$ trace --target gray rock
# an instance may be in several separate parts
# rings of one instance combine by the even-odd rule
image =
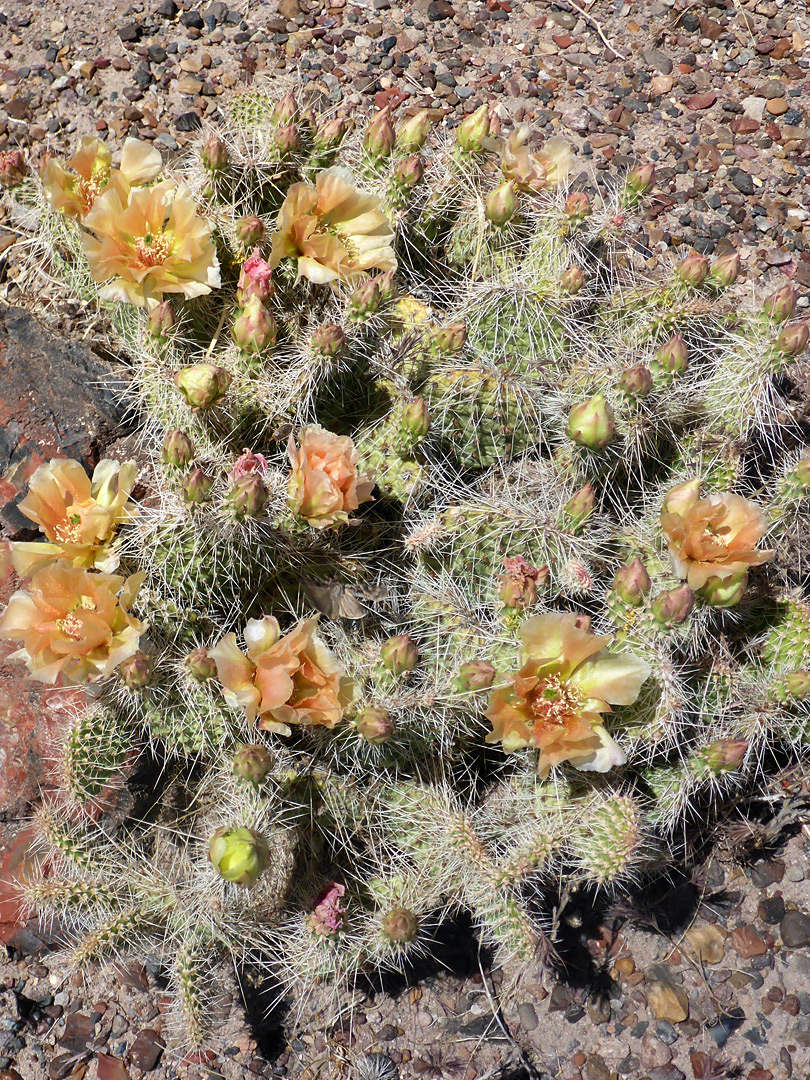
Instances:
[[[810,945],[810,916],[798,910],[789,910],[785,915],[780,924],[780,932],[784,945],[788,948],[799,948]]]

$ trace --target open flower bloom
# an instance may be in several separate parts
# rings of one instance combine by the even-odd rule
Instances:
[[[317,529],[348,522],[350,512],[358,508],[360,504],[371,499],[374,482],[370,476],[359,475],[357,470],[358,454],[350,438],[335,435],[316,425],[303,427],[298,435],[298,447],[292,434],[289,439],[288,452],[292,466],[288,489],[289,498],[293,513]]]
[[[108,459],[98,462],[91,479],[79,462],[69,459],[55,459],[38,467],[30,479],[28,495],[19,503],[19,509],[31,520],[37,523],[49,542],[17,542],[10,545],[11,560],[18,575],[27,576],[57,560],[67,559],[75,566],[110,573],[116,569],[119,561],[118,553],[112,545],[117,527],[133,516],[134,506],[128,499],[137,475],[137,465],[133,460],[122,464]]]
[[[486,737],[486,743],[501,743],[506,754],[530,745],[539,749],[538,773],[545,777],[551,767],[567,760],[580,770],[604,772],[625,762],[626,756],[602,726],[601,714],[612,711],[609,706],[633,704],[651,670],[648,664],[631,653],[611,653],[606,647],[613,638],[589,633],[590,618],[569,613],[546,613],[523,622],[521,629],[523,665],[518,673],[508,677],[508,684],[493,689],[486,716],[493,724],[493,732]]]
[[[517,124],[506,138],[489,139],[485,141],[485,147],[500,154],[502,173],[507,181],[512,180],[520,190],[537,192],[556,186],[566,179],[573,166],[573,154],[570,146],[566,140],[556,136],[547,140],[539,150],[531,154],[527,145],[532,130],[529,124]]]
[[[698,479],[675,486],[667,495],[662,508],[661,523],[675,573],[695,591],[706,585],[710,578],[725,579],[745,572],[750,566],[763,564],[773,558],[774,550],[757,550],[756,545],[766,533],[768,526],[766,517],[762,509],[741,496],[731,493],[720,493],[700,498]]]
[[[53,685],[61,674],[64,684],[85,684],[109,675],[117,666],[137,652],[143,625],[128,612],[145,576],[141,573],[128,577],[88,572],[79,568],[57,564],[40,569],[29,584],[29,591],[19,590],[12,595],[0,622],[0,637],[22,643],[22,647],[8,658],[24,660],[33,679]]]
[[[319,172],[314,187],[301,182],[291,186],[279,212],[270,261],[274,269],[285,257],[297,260],[298,274],[317,284],[333,283],[339,281],[352,283],[365,278],[369,269],[394,270],[397,262],[392,247],[393,229],[381,211],[379,198],[359,191],[354,185],[351,173],[339,166]]]
[[[314,636],[319,617],[304,619],[282,637],[278,623],[272,616],[250,621],[245,627],[246,655],[239,649],[234,634],[228,634],[208,653],[215,661],[224,696],[229,703],[243,707],[250,723],[258,719],[258,728],[285,735],[291,734],[290,725],[320,725],[331,729],[339,723],[355,695],[357,685],[341,669],[332,653]]]
[[[187,186],[164,181],[149,188],[134,188],[125,199],[120,189],[113,185],[96,200],[83,223],[90,232],[84,235],[83,243],[92,276],[96,282],[107,282],[100,291],[101,299],[127,302],[141,307],[155,304],[164,293],[180,293],[189,298],[205,294],[220,286],[220,271],[209,224],[197,215],[197,209]]]
[[[97,197],[110,186],[118,189],[124,202],[130,188],[147,184],[156,179],[163,167],[160,152],[148,143],[132,138],[125,139],[120,167],[112,169],[110,149],[97,137],[83,136],[79,149],[67,162],[70,172],[54,159],[49,159],[42,172],[42,184],[51,209],[82,221],[90,211]]]

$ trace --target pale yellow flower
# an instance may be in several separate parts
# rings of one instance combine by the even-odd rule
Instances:
[[[18,505],[22,513],[38,524],[50,543],[20,542],[10,544],[11,559],[18,574],[26,576],[57,560],[68,560],[75,566],[110,573],[117,568],[119,556],[112,543],[118,527],[132,517],[135,508],[128,498],[136,479],[137,467],[134,461],[122,463],[106,459],[98,463],[91,479],[79,462],[69,459],[56,459],[38,467],[30,479],[28,494]]]
[[[270,261],[274,269],[285,257],[297,260],[298,274],[317,284],[356,281],[366,277],[370,269],[393,270],[397,267],[392,245],[394,231],[380,209],[381,199],[357,190],[350,172],[342,168],[336,167],[319,172],[314,187],[304,183],[292,185],[279,212]]]
[[[534,153],[530,152],[527,144],[532,130],[529,124],[517,124],[506,138],[489,139],[485,141],[485,147],[500,154],[502,173],[507,181],[512,180],[521,191],[539,191],[557,186],[567,178],[574,164],[573,152],[568,142],[559,136],[551,137]]]
[[[53,158],[48,161],[42,171],[42,185],[52,210],[83,220],[90,211],[96,199],[110,186],[117,189],[125,202],[130,188],[150,183],[157,178],[163,166],[159,151],[148,143],[132,138],[125,139],[120,167],[116,170],[112,167],[110,149],[97,137],[83,136],[78,150],[67,162],[68,169]]]
[[[631,653],[611,653],[607,648],[613,638],[589,633],[590,618],[569,613],[546,613],[523,622],[520,633],[523,644],[520,671],[492,691],[486,717],[493,723],[493,732],[486,737],[486,743],[501,743],[506,754],[529,745],[538,748],[538,773],[545,777],[551,767],[565,761],[584,771],[605,772],[627,760],[623,752],[605,730],[600,715],[611,711],[610,706],[633,704],[651,670],[648,664]]]
[[[746,572],[750,566],[763,564],[773,557],[774,551],[757,549],[756,545],[767,532],[768,525],[764,510],[740,496],[732,493],[720,493],[700,498],[698,479],[675,486],[667,495],[661,513],[661,523],[675,573],[694,591],[702,588],[712,578],[723,580]]]
[[[250,621],[245,628],[246,656],[239,648],[234,634],[228,634],[207,654],[216,661],[218,675],[226,700],[243,708],[250,723],[258,719],[258,728],[285,735],[291,734],[290,725],[317,725],[333,728],[339,723],[356,693],[356,684],[342,670],[333,654],[315,636],[318,617],[303,620],[282,637],[278,623],[272,616]]]
[[[0,637],[21,643],[21,647],[8,658],[23,660],[34,680],[54,684],[61,675],[63,684],[83,684],[92,682],[112,673],[117,666],[137,652],[142,626],[129,612],[145,575],[139,573],[128,578],[91,572],[75,567],[56,564],[38,570],[29,584],[28,591],[18,590],[12,596],[0,620]]]
[[[335,435],[316,425],[310,425],[301,429],[298,435],[298,447],[292,434],[289,439],[288,452],[292,466],[288,492],[293,513],[315,528],[323,528],[348,522],[350,513],[372,497],[374,481],[370,476],[357,474],[358,454],[351,439]]]
[[[106,283],[100,291],[102,299],[126,302],[141,306],[155,303],[164,293],[179,293],[189,298],[205,294],[220,286],[220,270],[209,224],[197,215],[197,209],[187,186],[164,181],[149,188],[132,188],[126,202],[116,186],[98,197],[83,223],[88,231],[82,241],[94,281]]]

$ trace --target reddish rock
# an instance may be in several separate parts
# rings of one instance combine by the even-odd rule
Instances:
[[[742,959],[748,959],[764,954],[767,950],[766,944],[751,925],[743,925],[735,928],[729,936],[732,946]]]
[[[130,1080],[130,1074],[121,1060],[106,1054],[99,1054],[97,1058],[97,1064],[98,1080]]]
[[[709,108],[714,104],[717,99],[717,94],[713,91],[706,91],[706,92],[693,95],[687,98],[685,103],[689,109],[696,110],[704,110]]]
[[[375,106],[379,109],[389,108],[391,110],[395,109],[411,96],[409,92],[398,87],[394,86],[386,90],[378,92],[374,97]]]
[[[129,1049],[129,1059],[130,1063],[145,1072],[149,1072],[155,1068],[165,1048],[165,1044],[157,1032],[149,1028],[140,1031]]]
[[[554,41],[560,48],[565,49],[569,48],[574,42],[574,40],[570,34],[564,33],[552,35]]]
[[[729,125],[731,130],[734,134],[748,134],[758,130],[760,125],[758,121],[751,117],[742,116],[732,120]]]

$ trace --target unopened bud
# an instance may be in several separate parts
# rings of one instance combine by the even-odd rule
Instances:
[[[240,352],[247,356],[257,356],[272,348],[276,340],[277,329],[274,318],[258,297],[254,296],[248,299],[246,304],[234,321],[232,328],[232,337]]]
[[[424,174],[424,163],[420,155],[416,154],[397,162],[393,175],[393,183],[400,191],[410,191],[420,183]]]
[[[224,171],[228,166],[230,159],[228,150],[224,142],[215,134],[210,134],[200,148],[200,158],[203,166],[207,172],[214,174]]]
[[[452,355],[461,351],[466,341],[467,329],[465,321],[460,321],[431,330],[431,344],[433,351],[440,355]]]
[[[401,420],[401,428],[404,434],[410,437],[410,441],[415,443],[426,436],[430,428],[431,416],[427,405],[423,398],[417,397],[408,403],[402,411]]]
[[[153,674],[153,664],[151,659],[146,653],[137,652],[118,666],[117,671],[128,688],[135,691],[143,689],[150,684]]]
[[[653,388],[653,379],[650,369],[642,364],[638,364],[625,370],[620,377],[618,383],[620,389],[626,396],[634,398],[645,398]]]
[[[575,295],[579,293],[584,286],[586,281],[585,275],[580,267],[574,266],[568,268],[562,275],[560,281],[560,287],[562,291],[570,295]]]
[[[231,376],[224,368],[208,363],[204,363],[182,367],[173,376],[174,383],[190,405],[198,410],[211,407],[224,397],[231,383]]]
[[[688,585],[684,584],[676,589],[659,594],[652,602],[651,608],[655,619],[661,627],[665,628],[681,624],[689,617],[695,602],[695,595]]]
[[[18,187],[24,182],[28,173],[28,169],[23,152],[19,150],[8,150],[0,154],[0,187],[11,189]]]
[[[242,217],[236,222],[235,229],[237,239],[244,248],[258,246],[267,238],[267,228],[262,218],[253,215]]]
[[[796,307],[797,293],[792,284],[787,283],[768,296],[763,304],[763,312],[775,322],[785,322],[793,316]]]
[[[796,478],[801,485],[805,487],[810,487],[810,457],[806,457],[799,462],[793,471]]]
[[[810,337],[810,328],[807,321],[794,323],[782,329],[775,343],[775,349],[786,358],[794,358],[804,351]]]
[[[486,199],[485,216],[490,223],[497,228],[502,228],[513,218],[517,210],[517,199],[514,181],[507,181],[491,192]]]
[[[370,157],[377,160],[390,157],[393,151],[396,140],[396,134],[387,109],[383,109],[375,115],[367,127],[363,139],[363,148]]]
[[[655,361],[664,372],[675,375],[681,374],[686,370],[688,358],[688,349],[681,334],[677,333],[656,350]]]
[[[184,476],[181,486],[181,494],[185,503],[193,505],[205,503],[209,499],[213,485],[213,480],[209,477],[199,468],[195,468]]]
[[[314,140],[314,146],[317,153],[323,154],[336,150],[342,143],[348,131],[348,123],[343,119],[337,116],[327,123],[317,131]]]
[[[345,334],[341,327],[335,324],[322,324],[313,333],[309,344],[310,350],[314,356],[333,359],[339,357],[344,351],[347,339]]]
[[[652,586],[651,578],[640,558],[636,557],[618,571],[614,579],[612,590],[619,599],[629,606],[638,606],[643,603],[643,599],[649,592]]]
[[[354,720],[354,726],[358,733],[368,742],[374,745],[378,745],[387,741],[394,732],[394,725],[387,710],[379,707],[367,707],[359,712]]]
[[[283,126],[291,124],[297,118],[299,110],[295,96],[292,91],[288,91],[276,104],[273,109],[270,122],[278,126]]]
[[[469,115],[462,121],[457,130],[457,142],[460,149],[467,153],[480,153],[483,149],[483,140],[494,134],[491,123],[489,105],[483,104],[476,111]]]
[[[563,512],[567,521],[574,529],[578,529],[590,516],[594,509],[596,497],[594,487],[589,483],[587,483],[570,498],[565,505]]]
[[[267,488],[259,475],[255,473],[251,473],[238,478],[228,493],[227,500],[234,513],[238,517],[256,517],[260,515],[268,499],[269,495]]]
[[[301,139],[300,132],[297,126],[293,124],[288,124],[276,129],[272,136],[272,140],[280,156],[284,157],[293,153],[299,149],[301,144]]]
[[[164,300],[156,305],[150,312],[147,319],[147,331],[151,337],[162,343],[166,342],[177,323],[170,300]]]
[[[497,675],[497,669],[488,661],[484,660],[468,661],[460,666],[456,681],[456,688],[461,693],[481,691],[491,687]]]
[[[739,274],[741,266],[740,256],[737,252],[733,252],[716,259],[711,265],[710,280],[717,285],[724,288],[731,286],[736,280]]]
[[[261,784],[272,770],[275,764],[274,755],[264,746],[260,744],[242,745],[234,755],[232,763],[233,772],[237,777],[257,786]]]
[[[164,465],[176,468],[186,468],[194,458],[194,447],[192,441],[183,431],[176,429],[168,432],[163,442],[161,450],[161,461]]]
[[[297,121],[299,128],[306,129],[311,134],[317,130],[318,124],[318,117],[316,112],[311,106],[307,106],[300,111]]]
[[[418,649],[409,635],[399,635],[390,638],[382,644],[380,651],[380,657],[384,668],[396,675],[402,674],[416,668],[419,660]]]
[[[375,280],[378,288],[381,304],[388,303],[397,298],[398,292],[395,277],[395,270],[392,269],[376,276]]]
[[[712,577],[698,590],[698,594],[712,607],[720,609],[730,608],[739,604],[745,593],[748,583],[748,573],[743,571],[725,578]]]
[[[423,147],[431,130],[432,122],[428,110],[422,109],[403,123],[396,135],[396,150],[404,154],[415,154]]]
[[[747,740],[722,739],[714,742],[698,751],[690,762],[693,772],[698,775],[710,774],[717,776],[739,769],[744,761],[749,745]]]
[[[382,934],[391,941],[401,944],[408,944],[417,938],[419,930],[419,922],[417,916],[407,908],[393,908],[382,919],[381,928]]]
[[[349,318],[355,321],[363,321],[376,313],[380,305],[380,291],[377,279],[371,278],[355,289],[349,298]]]
[[[204,647],[199,647],[188,654],[185,660],[185,665],[187,670],[191,676],[200,682],[206,682],[216,677],[217,673],[216,661],[210,656]]]
[[[572,221],[577,222],[583,221],[591,214],[591,203],[588,195],[584,192],[573,192],[568,195],[565,203],[564,212],[567,217]]]
[[[789,697],[796,701],[801,701],[810,697],[810,671],[798,670],[786,675],[783,680],[786,692]]]
[[[217,872],[224,880],[250,888],[254,884],[267,866],[269,855],[269,847],[264,838],[257,832],[243,827],[235,829],[224,827],[217,830],[210,840],[208,854],[211,862]]]
[[[695,287],[701,285],[709,275],[710,267],[708,259],[702,255],[695,253],[680,261],[675,271],[677,277],[686,284]]]
[[[639,197],[647,193],[652,189],[655,179],[655,165],[652,163],[646,163],[630,170],[625,181],[625,188],[628,193],[634,196]]]
[[[259,248],[255,248],[250,256],[244,262],[241,269],[235,298],[238,306],[243,307],[252,298],[256,298],[266,305],[274,295],[275,289],[272,279],[272,266],[261,256]]]
[[[601,450],[612,441],[615,431],[614,414],[603,394],[597,394],[589,400],[573,407],[569,414],[567,429],[568,437],[577,444],[593,450]]]

